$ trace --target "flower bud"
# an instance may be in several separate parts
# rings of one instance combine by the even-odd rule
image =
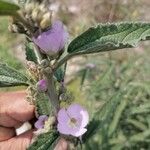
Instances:
[[[47,90],[47,83],[45,79],[40,80],[37,84],[37,87],[39,91],[44,92],[48,91]]]
[[[51,24],[51,13],[49,12],[44,14],[40,23],[40,25],[41,29],[45,29],[49,27]]]
[[[31,14],[33,9],[34,9],[35,5],[34,7],[34,3],[30,3],[25,5],[25,9],[26,13]]]
[[[13,33],[17,33],[18,31],[18,29],[16,25],[15,24],[11,24],[8,26],[8,30]]]
[[[89,69],[93,69],[97,66],[96,65],[92,63],[88,63],[87,65],[86,63],[86,68]]]
[[[65,30],[63,23],[59,21],[57,21],[53,23],[50,29],[42,33],[36,37],[33,37],[33,40],[35,44],[39,46],[42,52],[50,56],[53,56],[57,54],[62,50],[63,50],[63,49],[68,38],[68,32],[66,31]]]
[[[39,116],[38,120],[35,122],[35,126],[37,129],[41,129],[44,128],[45,123],[48,119],[48,116],[44,115],[40,115],[42,116]]]
[[[46,7],[45,4],[40,4],[39,7],[40,10],[44,12],[46,11]]]
[[[39,11],[36,7],[32,12],[32,18],[35,22],[37,20],[39,13]]]
[[[40,65],[44,68],[48,67],[49,65],[49,61],[46,59],[45,59],[41,61]]]
[[[49,27],[51,23],[50,19],[44,19],[46,18],[42,19],[42,21],[40,23],[40,27],[41,29],[45,29]]]

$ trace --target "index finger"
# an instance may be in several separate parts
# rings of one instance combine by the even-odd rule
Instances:
[[[34,106],[30,104],[26,100],[26,95],[24,91],[20,91],[16,92],[6,92],[0,93],[0,125],[8,127],[16,126],[15,125],[20,122],[21,123],[22,123],[31,119],[34,117]]]

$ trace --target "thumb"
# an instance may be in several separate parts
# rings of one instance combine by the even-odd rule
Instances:
[[[29,131],[20,135],[5,141],[1,142],[0,143],[0,150],[26,150],[28,147],[31,141],[33,134],[33,132],[31,131]]]

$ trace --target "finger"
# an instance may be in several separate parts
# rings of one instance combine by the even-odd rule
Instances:
[[[34,114],[34,106],[29,104],[30,103],[25,100],[26,95],[24,91],[20,91],[18,92],[12,92],[0,93],[0,125],[6,126],[7,127],[11,127],[16,126],[16,125],[29,120],[33,118]]]
[[[11,139],[6,141],[0,142],[0,150],[26,150],[31,142],[32,136],[33,136],[33,132],[32,131],[28,131],[28,132],[22,134]]]
[[[68,144],[66,140],[62,138],[61,138],[57,144],[54,150],[67,150],[68,146]]]
[[[1,127],[0,125],[0,142],[6,140],[10,139],[11,138],[15,135],[15,129],[13,128],[9,128]]]

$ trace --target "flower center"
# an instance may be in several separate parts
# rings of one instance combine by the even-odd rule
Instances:
[[[68,123],[70,127],[76,127],[77,125],[77,120],[74,118],[70,118],[69,122]]]

